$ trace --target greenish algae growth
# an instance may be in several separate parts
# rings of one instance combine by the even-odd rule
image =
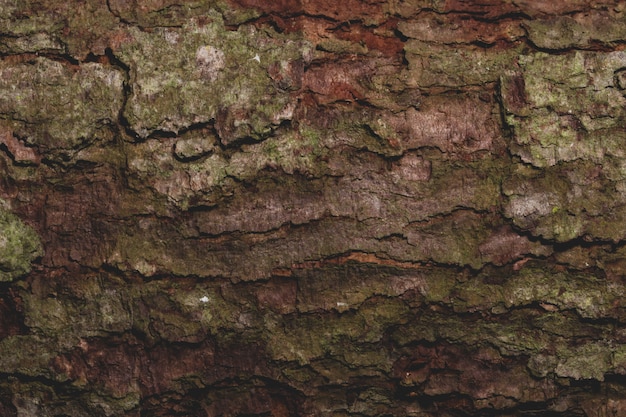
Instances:
[[[375,297],[362,304],[357,313],[363,317],[367,326],[367,331],[364,335],[359,337],[359,341],[372,342],[376,342],[380,341],[385,331],[388,327],[406,323],[409,318],[410,311],[407,305],[400,299],[396,297]]]
[[[310,177],[319,177],[327,173],[328,169],[321,161],[330,152],[327,146],[332,139],[328,137],[328,133],[310,126],[300,125],[297,130],[284,131],[281,135],[274,136],[260,143],[242,145],[240,151],[233,155],[225,171],[228,175],[243,180],[253,181],[260,171],[268,168],[281,170],[288,174],[300,173]]]
[[[443,86],[448,87],[461,87],[475,85],[482,85],[492,82],[496,82],[502,73],[513,65],[521,51],[521,47],[495,51],[473,46],[457,46],[453,48],[443,45],[415,40],[409,40],[404,47],[408,64],[408,86],[431,87]]]
[[[29,226],[25,224],[16,216],[0,206],[0,281],[12,281],[21,276],[31,271],[31,262],[38,257],[43,256],[43,249],[39,238],[35,231]]]
[[[541,53],[519,56],[520,72],[509,72],[501,77],[501,91],[507,122],[513,130],[512,151],[524,161],[539,167],[553,166],[563,161],[586,159],[601,162],[605,154],[622,155],[621,144],[611,138],[615,135],[622,137],[621,128],[626,117],[625,105],[626,99],[615,85],[614,72],[626,65],[626,54],[622,51],[607,53],[577,52],[560,55]]]
[[[477,270],[484,266],[490,260],[481,256],[480,245],[488,239],[492,233],[491,229],[492,225],[488,220],[476,215],[468,210],[458,210],[448,216],[449,222],[442,222],[437,218],[423,224],[416,223],[406,228],[403,233],[407,238],[407,242],[411,245],[408,251],[413,259],[423,259],[433,261],[440,264],[446,264],[470,267]]]
[[[558,357],[552,355],[542,354],[532,355],[527,364],[527,367],[533,376],[541,378],[544,378],[554,371],[558,363]]]
[[[528,327],[529,314],[521,310],[508,313],[498,320],[486,321],[478,321],[468,316],[467,318],[451,317],[444,312],[427,312],[416,317],[407,323],[395,328],[390,337],[401,346],[418,342],[427,342],[444,341],[455,344],[460,344],[479,347],[489,345],[499,351],[504,355],[523,355],[536,354],[550,347],[559,347],[559,340],[544,333],[539,329]]]
[[[146,137],[156,130],[176,132],[196,124],[215,120],[217,132],[224,145],[248,138],[262,140],[284,121],[291,119],[296,104],[290,93],[299,81],[296,72],[307,46],[300,40],[268,30],[258,30],[253,27],[241,26],[237,32],[225,29],[222,15],[212,9],[203,20],[191,19],[181,28],[157,28],[149,33],[135,28],[130,29],[133,41],[122,45],[116,53],[130,68],[131,81],[134,87],[123,114],[140,137]]]
[[[22,0],[18,1],[3,1],[0,5],[0,51],[8,55],[24,53],[51,53],[68,54],[81,61],[91,53],[98,55],[104,55],[106,47],[110,46],[109,40],[120,33],[118,19],[108,7],[109,3],[96,0],[82,0],[79,7],[65,1],[53,0],[42,2],[34,0]]]
[[[169,27],[180,26],[193,17],[200,16],[206,13],[213,7],[215,7],[218,2],[211,0],[192,0],[181,3],[175,0],[163,0],[156,2],[147,2],[139,7],[134,3],[125,1],[112,1],[107,3],[112,13],[126,22],[134,24],[142,28]]]
[[[123,77],[121,72],[97,63],[84,63],[76,70],[60,62],[44,58],[35,58],[31,62],[14,64],[4,62],[0,63],[0,117],[10,117],[15,135],[25,139],[27,144],[34,145],[42,150],[65,153],[74,152],[102,137],[108,127],[116,121],[123,102],[123,95],[122,91]]]
[[[40,6],[40,4],[32,0],[25,0],[21,1],[3,1],[0,5],[0,19],[3,23],[3,28],[10,28],[9,34],[15,36],[31,34],[41,32],[52,32],[62,26],[60,19],[56,20],[47,15],[45,7],[35,7],[34,5]],[[27,19],[18,19],[17,16],[25,16],[27,12],[37,10],[40,13],[35,13]]]
[[[351,366],[387,366],[388,361],[384,353],[376,347],[376,343],[380,342],[386,330],[395,324],[405,322],[408,317],[408,308],[400,299],[386,298],[364,303],[360,308],[340,313],[330,313],[310,314],[289,319],[284,325],[273,328],[271,334],[265,335],[269,350],[276,360],[295,361],[302,365],[324,357],[338,357]]]
[[[612,367],[612,347],[605,342],[592,342],[559,353],[560,360],[555,369],[556,376],[571,378],[578,380],[583,379],[594,379],[600,381],[604,381],[604,376]]]
[[[502,190],[507,199],[504,209],[505,215],[513,220],[514,224],[522,229],[531,231],[534,235],[560,242],[564,242],[583,236],[606,240],[620,241],[626,232],[626,226],[619,220],[626,216],[626,198],[622,190],[622,185],[620,162],[617,158],[606,158],[601,165],[593,160],[579,159],[545,168],[542,172],[528,167],[513,170],[511,175],[502,183]]]
[[[71,281],[71,295],[64,297],[60,297],[49,295],[45,297],[26,290],[20,291],[20,296],[24,302],[25,324],[32,330],[42,334],[57,334],[70,335],[99,336],[112,332],[120,333],[131,328],[131,313],[125,308],[129,295],[126,291],[121,291],[114,286],[120,284],[103,280],[101,276],[82,276],[80,280]]]
[[[54,338],[42,337],[35,335],[17,335],[0,340],[0,368],[7,373],[16,373],[36,377],[46,377],[53,378],[53,373],[49,366],[50,362],[61,347]]]
[[[166,141],[152,140],[147,141],[129,146],[127,150],[128,166],[128,176],[131,183],[137,183],[136,188],[141,189],[147,182],[155,195],[151,198],[161,206],[173,203],[182,209],[188,209],[190,200],[194,200],[200,203],[211,195],[211,191],[223,185],[227,175],[226,169],[230,166],[224,156],[218,152],[213,152],[189,161],[182,161],[177,158],[176,149],[172,152],[172,145]],[[203,141],[210,150],[211,137],[199,135],[191,137],[197,140]],[[183,141],[188,135],[183,135]]]
[[[588,318],[597,318],[606,316],[612,308],[613,302],[617,301],[622,295],[622,291],[609,285],[604,281],[589,276],[561,273],[548,273],[540,269],[526,268],[506,282],[503,291],[507,308],[523,306],[531,303],[540,302],[548,303],[562,310],[575,309],[580,316]]]
[[[524,22],[524,27],[531,42],[541,49],[558,50],[563,50],[571,48],[585,48],[600,43],[611,45],[622,40],[626,37],[626,30],[623,19],[615,16],[605,15],[596,21],[592,15],[584,19],[578,19],[568,16],[552,16],[546,19],[534,19]]]
[[[3,1],[0,5],[0,32],[3,36],[2,37],[3,52],[13,53],[18,52],[34,52],[43,49],[45,50],[52,46],[53,50],[61,47],[51,34],[58,30],[62,29],[63,23],[58,15],[54,17],[40,4],[30,0],[22,1]],[[31,11],[29,18],[18,18],[18,16],[27,16],[28,11]],[[30,47],[23,48],[28,44]]]

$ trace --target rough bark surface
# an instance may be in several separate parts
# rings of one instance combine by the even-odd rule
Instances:
[[[46,416],[578,416],[601,417],[626,415],[626,61],[626,5],[623,1],[313,0],[108,0],[0,0],[0,416]]]

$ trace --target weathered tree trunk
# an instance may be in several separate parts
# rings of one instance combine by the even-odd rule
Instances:
[[[626,3],[622,1],[316,0],[110,0],[0,1],[0,416],[598,416],[626,416],[626,246]]]

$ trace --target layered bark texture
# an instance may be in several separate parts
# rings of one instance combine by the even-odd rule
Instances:
[[[343,0],[69,0],[0,0],[0,416],[157,416],[579,416],[626,416],[626,3],[606,0]]]

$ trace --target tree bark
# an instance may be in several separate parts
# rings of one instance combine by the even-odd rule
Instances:
[[[255,0],[37,1],[0,2],[0,416],[490,416],[616,416],[626,414],[626,311],[622,305],[626,290],[626,132],[626,6],[622,1],[373,0],[264,2]]]

